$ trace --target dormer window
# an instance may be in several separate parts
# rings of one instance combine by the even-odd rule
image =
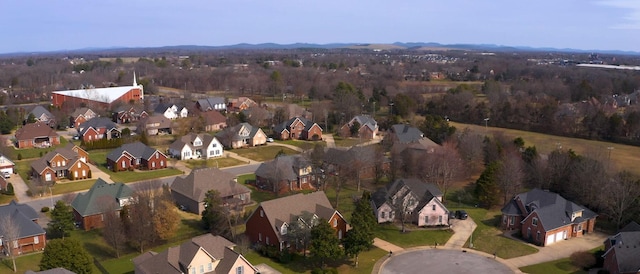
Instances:
[[[287,227],[287,225],[285,224],[283,224],[280,230],[280,234],[282,235],[286,235],[288,230]]]
[[[538,222],[538,218],[534,217],[532,220],[532,224],[533,226],[537,226]]]

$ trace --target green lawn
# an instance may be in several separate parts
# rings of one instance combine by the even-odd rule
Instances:
[[[275,158],[276,155],[281,151],[288,155],[298,154],[298,152],[294,150],[285,147],[277,146],[258,146],[260,147],[255,147],[238,149],[230,150],[235,153],[241,156],[257,161],[267,161]]]
[[[316,144],[318,144],[322,146],[326,146],[326,142],[314,141],[294,140],[275,140],[276,144],[278,143],[296,146],[304,150],[308,150],[313,149]]]
[[[54,146],[47,148],[34,148],[16,149],[16,148],[12,146],[13,151],[15,152],[13,154],[16,158],[20,156],[23,159],[39,158],[46,154],[47,153],[54,150],[59,147],[63,147],[67,145],[68,141],[64,138],[60,136],[60,145]]]
[[[357,138],[345,138],[339,137],[334,135],[334,137],[335,145],[338,147],[349,147],[368,141]]]
[[[394,224],[381,224],[376,227],[375,236],[379,238],[404,248],[419,246],[434,246],[436,242],[439,245],[444,245],[454,233],[448,230],[435,230],[417,229],[403,233],[401,231],[400,227]]]
[[[246,163],[235,158],[227,157],[219,157],[221,158],[216,158],[204,160],[191,160],[183,161],[188,168],[193,169],[197,167],[214,167],[221,168],[240,165]]]
[[[109,175],[113,181],[127,183],[137,181],[146,180],[170,176],[178,175],[182,174],[182,171],[172,168],[161,169],[149,171],[128,171],[114,172],[108,169],[106,165],[106,157],[109,151],[105,150],[94,150],[89,152],[90,160],[96,164],[98,168]]]
[[[560,274],[565,273],[572,273],[576,274],[579,273],[589,273],[571,263],[570,257],[557,260],[543,263],[522,267],[521,266],[520,270],[525,273],[537,274],[556,273]],[[604,249],[604,245],[589,251],[594,254],[598,251]]]
[[[474,231],[472,236],[474,249],[482,251],[489,254],[493,254],[495,252],[497,256],[506,259],[532,254],[538,251],[536,248],[521,242],[510,239],[502,236],[502,231],[495,226],[499,222],[500,212],[496,210],[490,211],[480,208],[465,208],[465,209],[478,226]],[[464,245],[469,247],[469,241]],[[453,208],[449,210],[456,210]]]
[[[42,253],[32,253],[34,254],[29,254],[21,256],[16,258],[16,262],[17,272],[15,273],[24,273],[29,270],[35,271],[39,271],[39,263],[42,257]],[[13,273],[13,268],[12,259],[3,257],[2,262],[0,265],[0,273]]]
[[[16,197],[12,195],[8,195],[0,194],[0,205],[4,204],[8,204],[11,200],[17,199]]]
[[[29,173],[31,169],[31,164],[32,160],[21,160],[19,161],[14,161],[15,165],[14,170],[15,168],[14,172],[17,172],[20,177],[26,182],[28,182],[29,174]]]
[[[88,179],[90,180],[75,181],[71,181],[63,183],[57,183],[52,187],[52,191],[54,195],[62,194],[89,189],[95,182],[98,179]]]

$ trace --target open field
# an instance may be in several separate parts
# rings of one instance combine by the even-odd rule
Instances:
[[[229,150],[241,156],[257,161],[266,161],[274,159],[277,154],[281,151],[288,155],[298,154],[298,152],[288,148],[279,146],[258,146],[260,147],[255,147]]]
[[[468,128],[473,132],[480,134],[502,134],[513,139],[519,137],[523,138],[525,142],[525,146],[535,146],[539,154],[548,154],[560,147],[563,149],[571,149],[581,155],[594,155],[603,161],[607,161],[610,154],[611,167],[616,170],[625,170],[637,173],[636,168],[636,164],[640,159],[640,147],[621,144],[575,138],[565,137],[525,131],[492,127],[485,128],[484,125],[477,125],[448,122],[460,132],[466,128]]]

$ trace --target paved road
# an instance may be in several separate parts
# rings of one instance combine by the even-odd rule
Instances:
[[[537,253],[505,260],[506,263],[517,268],[529,265],[537,264],[569,257],[575,252],[581,251],[585,251],[593,249],[603,245],[603,243],[607,236],[601,233],[591,233],[582,237],[576,238],[571,238],[567,240],[558,242],[548,246],[544,247],[533,246],[539,249]]]
[[[391,256],[380,272],[384,274],[409,273],[446,273],[450,274],[483,273],[501,274],[502,273],[514,273],[511,269],[497,261],[478,254],[466,252],[459,250],[435,249],[424,249]]]

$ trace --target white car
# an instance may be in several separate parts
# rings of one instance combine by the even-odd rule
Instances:
[[[10,173],[5,171],[4,173],[3,171],[3,177],[6,178],[10,178],[11,174]]]
[[[267,140],[266,141],[270,143],[274,142],[274,139],[272,138],[267,138]]]

